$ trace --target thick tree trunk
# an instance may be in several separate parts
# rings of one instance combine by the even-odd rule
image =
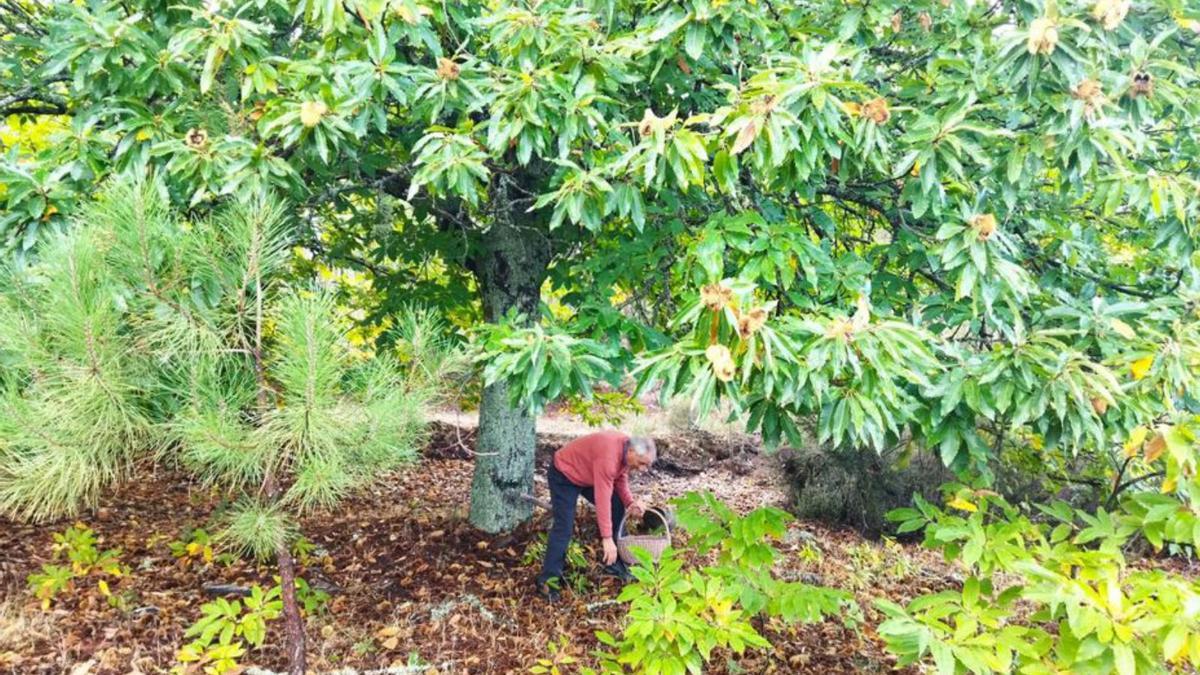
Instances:
[[[502,382],[485,388],[481,401],[476,463],[471,494],[470,521],[475,527],[490,533],[510,531],[531,516],[532,505],[521,496],[533,490],[535,440],[535,418],[527,413],[510,405],[508,389]],[[539,227],[516,224],[515,219],[499,218],[485,235],[471,265],[479,282],[485,319],[490,322],[499,322],[512,308],[524,314],[527,320],[537,320],[542,286],[550,259],[549,243]]]
[[[303,620],[300,613],[296,595],[296,577],[293,558],[285,542],[277,551],[277,560],[280,571],[281,595],[286,636],[285,648],[287,653],[289,675],[305,675],[306,667],[306,639]]]
[[[475,527],[490,533],[510,531],[531,516],[533,507],[520,496],[532,491],[534,470],[535,419],[526,412],[510,407],[507,387],[501,383],[485,389],[481,403],[476,462],[471,494],[470,521]]]

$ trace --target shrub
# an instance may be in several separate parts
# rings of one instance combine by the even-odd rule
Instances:
[[[683,558],[668,550],[656,565],[650,564],[649,556],[641,555],[642,566],[632,570],[638,581],[625,587],[617,600],[629,603],[630,607],[622,637],[618,639],[603,631],[596,633],[601,642],[618,650],[616,655],[603,661],[604,672],[624,672],[624,666],[632,666],[635,672],[662,673],[701,673],[715,649],[728,649],[740,655],[747,647],[767,648],[770,643],[757,632],[750,622],[752,614],[737,606],[739,591],[720,577],[697,570],[685,571]]]
[[[201,617],[185,631],[185,637],[194,638],[177,652],[177,659],[181,664],[171,671],[178,675],[189,672],[193,666],[204,666],[205,672],[215,675],[240,671],[239,659],[245,655],[247,646],[254,648],[261,647],[266,639],[267,623],[280,616],[283,606],[278,585],[267,592],[257,585],[251,588],[251,595],[240,601],[219,598],[201,606]]]
[[[568,546],[566,558],[566,567],[568,584],[577,593],[585,593],[589,586],[589,580],[585,573],[589,566],[589,560],[582,543],[573,537]],[[547,535],[543,531],[526,548],[522,557],[522,564],[526,566],[539,564],[544,559],[547,543]]]
[[[201,527],[188,530],[184,538],[170,542],[168,545],[173,556],[185,567],[201,559],[206,565],[214,561],[214,552],[211,535]]]
[[[790,451],[785,463],[785,470],[789,477],[792,490],[791,510],[800,518],[853,527],[865,536],[876,537],[889,531],[886,515],[890,510],[909,505],[911,496],[915,491],[929,498],[936,496],[936,486],[953,478],[953,474],[946,469],[939,458],[929,453],[917,453],[910,457],[899,457],[894,453],[879,453],[871,449],[835,449],[823,447],[810,447]]]
[[[635,551],[641,564],[631,570],[637,580],[625,587],[618,599],[631,607],[620,638],[604,632],[597,633],[599,640],[615,651],[598,655],[603,673],[624,672],[627,667],[647,673],[701,673],[716,650],[729,650],[738,655],[751,648],[770,648],[770,642],[758,632],[753,622],[756,617],[781,619],[786,622],[816,622],[836,613],[852,624],[861,618],[851,596],[844,592],[776,578],[772,570],[779,554],[773,542],[781,538],[790,515],[774,508],[761,508],[741,517],[710,494],[691,493],[675,502],[677,519],[688,535],[687,549],[666,551],[655,565],[644,551]],[[712,555],[711,564],[687,570],[687,559]]]
[[[62,532],[53,534],[52,556],[54,560],[62,560],[70,564],[43,564],[40,572],[30,574],[26,581],[31,591],[41,602],[43,609],[47,609],[59,594],[74,588],[76,580],[92,575],[101,577],[97,582],[97,588],[101,594],[114,602],[106,577],[114,579],[126,575],[128,571],[120,561],[121,549],[97,549],[98,539],[93,531],[82,523],[76,523]]]
[[[1095,513],[1075,510],[1063,502],[1041,509],[1049,520],[1035,522],[993,492],[950,485],[949,506],[959,513],[946,512],[917,497],[914,508],[900,509],[889,515],[905,531],[924,530],[925,545],[964,565],[969,574],[961,590],[919,597],[904,608],[882,599],[876,604],[889,617],[877,630],[903,666],[931,657],[940,673],[975,672],[1117,672],[1123,675],[1161,670],[1161,664],[1200,666],[1200,584],[1171,573],[1129,567],[1122,550],[1139,530],[1122,514],[1099,510]],[[1002,587],[1000,579],[1016,580]]]

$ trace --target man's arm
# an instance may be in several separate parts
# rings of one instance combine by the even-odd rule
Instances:
[[[595,507],[598,527],[602,539],[612,539],[614,534],[614,525],[612,521],[612,512],[611,499],[613,492],[613,479],[598,470],[595,475],[594,486]]]
[[[629,488],[628,479],[628,474],[624,472],[619,474],[614,483],[614,490],[626,507],[629,507],[635,500]]]
[[[601,470],[596,470],[594,474],[594,482],[593,486],[597,521],[601,536],[603,551],[603,561],[605,565],[611,565],[616,562],[618,556],[613,534],[612,512],[611,499],[613,491],[613,478]]]

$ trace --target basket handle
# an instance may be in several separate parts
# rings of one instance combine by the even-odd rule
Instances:
[[[644,510],[647,512],[652,512],[658,514],[665,528],[668,541],[671,541],[671,529],[666,514],[662,511],[656,508],[651,507]],[[628,536],[625,530],[625,524],[630,512],[626,510],[623,515],[617,530],[617,538],[619,539]]]

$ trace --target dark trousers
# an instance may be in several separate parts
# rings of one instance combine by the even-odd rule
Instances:
[[[553,522],[548,537],[545,557],[542,571],[537,580],[539,584],[555,579],[561,580],[564,569],[567,550],[573,533],[578,496],[582,495],[590,503],[595,504],[594,490],[590,487],[581,487],[574,484],[554,466],[551,460],[547,473],[553,518]],[[619,496],[615,492],[612,496],[611,514],[615,539],[616,530],[624,515],[625,507]],[[623,568],[624,564],[618,559],[614,566]]]

